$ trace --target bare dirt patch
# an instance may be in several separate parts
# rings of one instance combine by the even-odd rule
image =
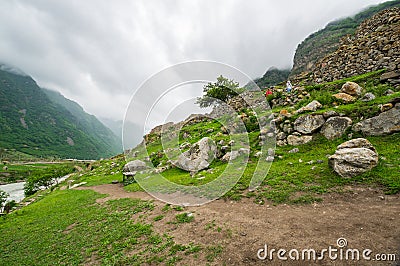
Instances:
[[[312,264],[323,265],[355,265],[356,261],[331,261],[327,259],[315,262],[305,261],[296,262],[292,261],[278,261],[276,255],[274,261],[262,261],[257,258],[257,251],[267,243],[269,249],[296,249],[300,250],[310,248],[317,250],[321,250],[330,246],[337,248],[336,239],[343,237],[348,241],[348,248],[371,249],[374,255],[378,253],[395,254],[399,257],[400,243],[400,195],[384,195],[380,188],[356,187],[345,187],[343,193],[331,193],[322,195],[323,202],[306,205],[287,205],[283,204],[275,206],[267,202],[263,205],[254,204],[253,199],[244,199],[240,201],[230,201],[218,200],[199,207],[186,207],[182,212],[171,209],[167,211],[163,210],[165,203],[154,201],[156,207],[145,219],[149,222],[153,223],[155,231],[161,234],[165,233],[174,237],[175,242],[186,245],[193,243],[204,247],[197,259],[191,257],[189,262],[185,259],[179,263],[183,265],[204,265],[208,263],[215,265],[304,265]],[[100,193],[109,194],[108,198],[103,198],[100,202],[110,199],[125,198],[139,198],[147,200],[152,198],[144,192],[131,193],[124,191],[121,185],[103,185],[92,187],[82,187],[78,189],[92,189]],[[189,223],[176,223],[175,215],[184,212],[194,213],[194,220]],[[206,256],[209,252],[206,247],[215,247],[222,246],[224,250],[212,262]],[[397,265],[393,262],[361,261],[356,265]],[[162,220],[154,221],[153,218],[162,215]]]

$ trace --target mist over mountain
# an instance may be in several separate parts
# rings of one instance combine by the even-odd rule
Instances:
[[[79,104],[66,98],[59,93],[48,89],[40,88],[31,77],[15,68],[2,65],[0,71],[0,146],[4,149],[13,149],[17,151],[36,156],[87,159],[94,159],[111,156],[122,152],[121,141],[93,115],[87,114]]]

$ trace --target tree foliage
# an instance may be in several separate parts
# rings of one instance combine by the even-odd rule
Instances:
[[[1,190],[0,191],[0,212],[2,212],[3,208],[3,206],[6,202],[9,195],[9,194]]]
[[[232,80],[226,78],[221,75],[218,77],[216,82],[212,83],[208,83],[203,89],[204,94],[203,97],[199,97],[197,100],[197,104],[202,108],[211,106],[216,105],[221,101],[226,103],[230,99],[240,94],[244,89],[239,87],[239,83]]]

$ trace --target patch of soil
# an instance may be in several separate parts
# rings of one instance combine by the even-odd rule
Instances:
[[[123,184],[105,184],[103,185],[93,186],[87,187],[83,187],[83,186],[75,188],[73,189],[80,190],[85,190],[90,189],[95,191],[101,194],[107,194],[108,196],[104,198],[97,199],[96,202],[99,203],[103,203],[109,200],[119,199],[124,198],[132,198],[136,199],[149,200],[153,199],[150,195],[144,192],[133,192],[135,193],[125,191],[123,188]]]
[[[224,265],[307,265],[311,264],[322,265],[399,265],[394,262],[360,261],[330,260],[326,253],[324,261],[280,261],[274,252],[274,261],[257,259],[257,251],[267,245],[269,250],[274,249],[278,250],[282,248],[288,251],[292,249],[300,250],[313,248],[317,251],[331,247],[338,248],[336,239],[343,238],[347,240],[347,247],[343,248],[345,253],[347,248],[363,250],[368,249],[372,250],[371,257],[378,253],[393,254],[400,256],[400,195],[384,195],[380,188],[359,187],[345,187],[343,193],[332,193],[321,195],[323,202],[306,205],[288,205],[284,204],[275,206],[267,202],[263,205],[254,204],[253,199],[243,199],[239,201],[231,201],[217,200],[199,207],[187,207],[182,211],[176,211],[172,209],[166,212],[162,210],[166,203],[154,201],[156,208],[145,218],[149,223],[153,223],[155,231],[161,234],[165,233],[174,237],[175,242],[186,245],[192,243],[206,247],[219,245],[223,247],[222,253],[211,262],[207,261],[206,256],[209,251],[204,247],[197,259],[192,256],[188,256],[178,263],[185,265]],[[149,195],[143,192],[130,193],[123,190],[121,185],[103,185],[92,187],[82,187],[78,189],[92,189],[100,193],[109,194],[108,198],[103,198],[98,202],[103,202],[108,199],[127,198],[140,198],[145,200],[152,199]],[[194,221],[177,225],[175,215],[183,212],[190,212],[194,214]],[[153,218],[159,215],[164,215],[163,219],[155,222]]]

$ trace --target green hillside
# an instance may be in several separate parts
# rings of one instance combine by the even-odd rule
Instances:
[[[47,157],[52,156],[64,158],[93,159],[110,156],[121,151],[117,144],[117,137],[113,135],[111,131],[104,126],[93,116],[86,114],[80,106],[73,102],[66,99],[61,95],[41,89],[31,77],[0,70],[0,147],[4,149],[13,149],[30,155]]]
[[[284,81],[286,81],[289,76],[290,72],[290,70],[281,70],[274,67],[271,67],[262,77],[254,80],[254,81],[259,87],[263,89],[264,88],[276,85]]]
[[[378,12],[382,10],[394,7],[400,7],[400,0],[396,0],[383,3],[376,6],[373,6],[357,14],[353,17],[349,17],[331,22],[324,28],[310,35],[302,42],[298,46],[295,54],[293,67],[291,75],[295,75],[305,71],[309,71],[317,61],[321,59],[328,54],[336,50],[339,46],[339,40],[347,34],[353,34],[358,26],[366,19],[369,18]]]
[[[53,102],[60,105],[70,112],[77,120],[79,125],[86,131],[91,133],[100,143],[106,147],[115,154],[122,152],[122,142],[112,130],[99,121],[96,117],[85,112],[81,106],[75,102],[66,98],[58,92],[51,90],[47,89],[43,89],[43,90],[49,98]]]

